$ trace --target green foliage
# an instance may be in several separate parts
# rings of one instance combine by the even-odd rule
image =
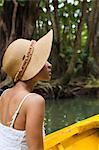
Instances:
[[[61,40],[63,49],[61,50],[59,54],[64,60],[66,64],[69,64],[73,51],[73,47],[76,33],[78,26],[78,24],[80,20],[81,12],[81,8],[80,4],[78,0],[71,1],[67,0],[67,3],[64,3],[64,1],[60,0],[59,3],[58,15],[59,15],[60,26],[61,30],[60,29],[61,36]],[[89,55],[90,51],[85,50],[87,41],[88,33],[88,28],[85,19],[85,22],[82,29],[81,36],[81,43],[80,48],[77,52],[77,61],[75,69],[75,73],[79,75],[82,73],[83,69],[83,61],[87,59]],[[88,1],[87,3],[87,7],[90,8],[91,8],[91,1]]]
[[[82,48],[85,47],[87,39],[88,33],[88,31],[86,23],[85,23],[82,30],[81,37],[81,46]]]
[[[81,14],[81,1],[77,0],[58,0],[59,3],[58,8],[58,17],[59,21],[60,31],[58,31],[60,34],[60,39],[62,46],[62,48],[58,51],[57,49],[58,54],[63,60],[67,69],[68,65],[70,62],[74,49],[74,43],[76,35],[77,30],[78,28],[78,24],[80,20]],[[50,29],[54,27],[55,29],[55,26],[52,22],[55,18],[53,2],[52,0],[48,1],[51,3],[49,4],[50,10],[50,14],[47,13],[46,4],[44,0],[40,1],[39,6],[38,5],[34,5],[35,7],[39,7],[38,10],[39,15],[37,19],[35,24],[32,25],[35,26],[35,30],[32,36],[34,36],[31,38],[38,39],[42,36]],[[91,11],[92,4],[92,0],[88,0],[87,3],[87,10],[86,17],[84,21],[84,23],[81,34],[81,42],[79,47],[80,47],[77,52],[77,57],[75,70],[75,74],[77,75],[82,73],[83,69],[83,63],[87,58],[89,63],[91,60],[90,50],[86,50],[86,46],[88,35],[88,18],[87,13]],[[27,4],[27,0],[17,0],[18,4],[24,7],[27,7],[26,2]],[[0,4],[1,8],[3,8],[4,0],[0,0]],[[33,18],[36,18],[36,11],[34,15],[33,13]],[[97,70],[94,63],[91,63],[95,66],[93,68],[95,68]],[[34,4],[37,1],[33,1]],[[54,45],[55,45],[54,41],[53,44]],[[33,12],[34,14],[34,11]]]
[[[4,0],[0,0],[0,7],[2,7],[4,3]]]
[[[93,75],[92,77],[92,74],[90,78],[88,78],[87,83],[85,87],[89,88],[96,87],[94,88],[99,88],[99,79],[96,79]]]

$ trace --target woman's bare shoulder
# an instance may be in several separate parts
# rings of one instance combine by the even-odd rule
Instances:
[[[30,93],[32,94],[28,97],[28,101],[26,102],[27,104],[27,108],[29,106],[30,108],[31,105],[35,107],[35,106],[45,104],[45,99],[40,95],[36,93]]]
[[[37,100],[41,102],[46,100],[44,98],[44,97],[39,94],[35,93],[32,93],[31,95],[32,101],[35,100],[33,101]]]

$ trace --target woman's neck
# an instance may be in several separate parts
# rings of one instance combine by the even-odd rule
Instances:
[[[15,88],[18,88],[18,90],[28,90],[26,91],[32,92],[33,88],[36,83],[37,82],[33,82],[32,80],[32,82],[29,80],[24,82],[22,81],[18,81],[15,86]]]

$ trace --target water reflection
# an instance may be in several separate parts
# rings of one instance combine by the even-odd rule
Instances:
[[[81,98],[65,100],[60,100],[56,102],[54,102],[50,101],[46,102],[46,109],[45,120],[45,124],[46,132],[47,134],[55,131],[64,127],[72,124],[79,121],[94,115],[99,113],[99,99],[90,98],[86,98],[85,97]]]

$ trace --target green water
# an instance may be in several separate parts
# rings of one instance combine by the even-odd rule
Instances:
[[[49,101],[46,102],[46,106],[45,121],[46,134],[48,134],[62,128],[77,122],[94,115],[99,113],[99,99],[95,98],[89,98],[83,97],[81,98],[71,99],[61,100],[61,99],[56,102],[54,100],[53,102],[49,100]]]

